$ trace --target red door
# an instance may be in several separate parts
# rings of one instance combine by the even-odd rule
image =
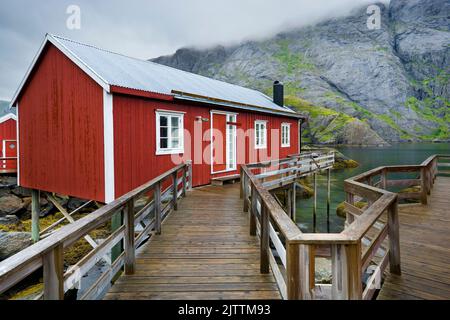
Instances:
[[[227,116],[226,114],[218,113],[212,113],[212,173],[216,173],[225,171],[227,167],[226,162],[226,136]]]
[[[3,143],[3,157],[6,158],[17,158],[17,142],[14,140],[4,140]],[[3,168],[9,170],[17,169],[17,160],[4,160],[3,163]]]

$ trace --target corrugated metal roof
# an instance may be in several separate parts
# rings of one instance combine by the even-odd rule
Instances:
[[[176,91],[243,104],[251,105],[280,112],[297,114],[289,108],[279,106],[273,102],[271,98],[261,92],[209,78],[145,60],[136,59],[64,38],[52,35],[51,38],[56,41],[109,85],[164,94],[171,94]]]

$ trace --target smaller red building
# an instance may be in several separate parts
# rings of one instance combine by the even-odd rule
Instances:
[[[193,186],[208,185],[213,178],[238,174],[240,164],[284,157],[300,152],[300,125],[304,118],[283,104],[283,86],[278,82],[274,84],[274,99],[260,92],[143,60],[136,59],[56,36],[47,35],[40,49],[12,101],[12,106],[17,107],[19,146],[19,184],[24,187],[104,202],[109,202],[150,180],[180,163],[189,160],[193,162]]]
[[[17,137],[16,133],[17,127],[17,119],[14,114],[10,113],[0,118],[0,158],[17,158]],[[17,170],[17,160],[4,160],[0,160],[0,172],[9,172]]]

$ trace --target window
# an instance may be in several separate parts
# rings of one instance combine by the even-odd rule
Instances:
[[[281,146],[284,147],[290,147],[290,124],[288,123],[283,123],[281,127]]]
[[[156,118],[157,148],[156,154],[158,155],[183,153],[184,149],[183,124],[184,114],[172,112],[164,112],[156,111]]]
[[[265,149],[267,146],[267,121],[262,121],[258,120],[260,121],[255,121],[255,148],[258,149]]]

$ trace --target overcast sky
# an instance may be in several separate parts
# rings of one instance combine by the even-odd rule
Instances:
[[[230,44],[249,39],[259,39],[271,36],[286,29],[315,23],[327,18],[346,15],[354,8],[374,2],[373,0],[192,0],[50,0],[2,0],[0,14],[0,99],[10,100],[47,32],[63,36],[113,51],[140,58],[146,59],[172,53],[179,48],[188,46],[207,47],[219,44]],[[69,30],[65,24],[69,16],[66,12],[69,5],[77,5],[81,10],[81,28],[77,30]]]

